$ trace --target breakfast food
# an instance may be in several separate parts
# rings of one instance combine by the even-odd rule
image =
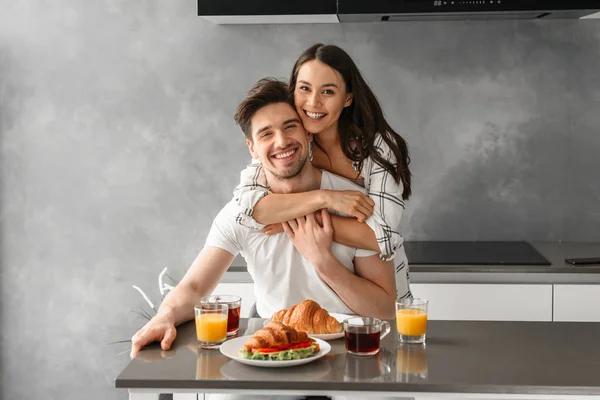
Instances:
[[[291,327],[287,326],[280,322],[271,321],[263,328],[256,331],[246,342],[240,353],[245,359],[274,361],[302,359],[310,356],[319,352],[320,348],[319,344],[313,339],[309,338],[305,332],[299,332]]]
[[[342,331],[342,325],[315,301],[309,300],[305,300],[300,303],[291,307],[286,310],[281,310],[273,314],[271,318],[272,321],[278,321],[295,329],[311,334],[327,334],[338,333]]]

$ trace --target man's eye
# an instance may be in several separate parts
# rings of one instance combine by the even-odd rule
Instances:
[[[266,137],[272,134],[270,133],[272,132],[266,132],[262,134],[261,137],[262,138]]]
[[[286,130],[293,129],[291,128],[296,128],[296,125],[289,125],[285,127]]]

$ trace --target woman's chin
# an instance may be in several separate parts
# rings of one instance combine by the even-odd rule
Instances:
[[[309,132],[312,133],[318,133],[322,131],[325,127],[325,125],[321,122],[323,121],[317,121],[305,119],[302,120],[304,128]]]

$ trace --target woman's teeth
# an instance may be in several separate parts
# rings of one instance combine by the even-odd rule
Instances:
[[[295,152],[295,150],[292,150],[285,153],[283,153],[273,156],[278,159],[286,158],[294,154]]]
[[[325,116],[327,114],[323,113],[316,113],[305,111],[306,114],[312,119],[319,119]]]

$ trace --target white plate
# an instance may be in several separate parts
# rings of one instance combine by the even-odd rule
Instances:
[[[327,340],[333,340],[338,339],[344,337],[344,332],[342,327],[342,331],[338,333],[326,334],[308,334],[308,336],[316,339]],[[335,318],[341,323],[346,319],[354,316],[351,315],[336,313],[329,313],[329,315]],[[267,320],[264,323],[265,326],[271,320]]]
[[[338,333],[326,334],[309,334],[310,337],[316,338],[324,340],[332,340],[344,337],[344,332],[342,327],[342,331]],[[329,315],[335,318],[341,323],[346,319],[349,318],[354,317],[351,315],[335,313],[329,313]]]
[[[230,358],[241,363],[254,366],[267,367],[287,367],[305,364],[316,360],[331,352],[331,346],[326,342],[319,339],[315,339],[320,347],[320,352],[303,359],[293,360],[272,361],[266,360],[252,360],[243,358],[239,353],[240,349],[242,349],[245,343],[251,336],[249,335],[235,338],[224,342],[220,347],[221,353]]]

